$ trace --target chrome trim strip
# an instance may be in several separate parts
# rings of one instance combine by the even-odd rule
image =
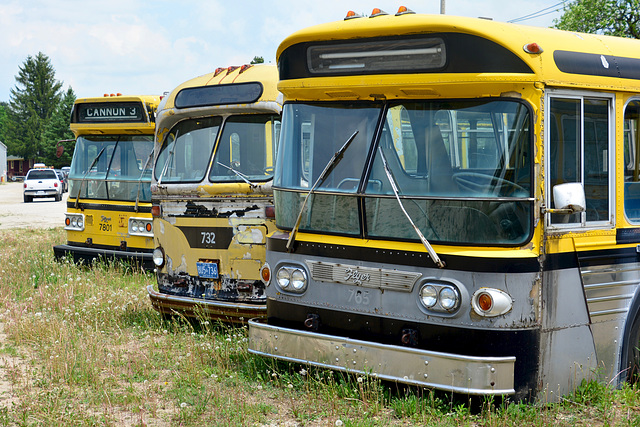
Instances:
[[[629,294],[625,295],[618,295],[601,297],[587,298],[587,302],[590,303],[606,302],[613,301],[625,300],[629,300],[633,298],[633,294]]]
[[[590,312],[590,316],[592,317],[596,316],[607,315],[625,313],[628,311],[628,308],[621,308],[619,309],[614,309],[598,311]]]
[[[389,345],[279,327],[269,325],[258,319],[250,319],[249,324],[249,342],[248,351],[252,354],[351,373],[367,375],[386,380],[466,394],[481,395],[504,395],[515,394],[514,383],[514,373],[515,357],[474,357]]]

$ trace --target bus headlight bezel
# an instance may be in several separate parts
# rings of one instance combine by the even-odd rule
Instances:
[[[308,284],[307,274],[304,268],[296,266],[281,266],[277,268],[275,276],[275,282],[282,291],[297,294],[301,294],[306,291]]]
[[[85,227],[84,218],[84,214],[65,213],[65,225],[64,229],[72,231],[84,231]],[[69,225],[66,225],[67,219],[69,220]]]
[[[485,287],[479,289],[472,295],[471,302],[472,307],[475,313],[483,317],[496,317],[507,313],[513,309],[513,300],[510,295],[503,291],[498,289]]]
[[[428,280],[422,284],[418,293],[418,298],[422,307],[431,313],[451,314],[457,312],[461,305],[462,295],[458,287],[454,284],[449,282]]]
[[[128,231],[129,235],[134,236],[153,237],[153,218],[130,217],[128,221]]]

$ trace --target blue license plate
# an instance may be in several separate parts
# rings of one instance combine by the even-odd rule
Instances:
[[[213,279],[219,279],[218,267],[218,263],[196,262],[197,268],[198,276],[202,278]]]

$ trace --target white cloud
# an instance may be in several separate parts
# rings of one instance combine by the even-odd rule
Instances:
[[[439,13],[440,2],[413,1],[413,6],[404,1],[384,0],[373,4],[368,0],[306,2],[297,0],[266,1],[262,0],[227,1],[215,0],[187,0],[178,2],[167,0],[64,0],[53,1],[39,0],[3,0],[0,4],[0,84],[0,101],[8,101],[18,70],[28,56],[43,52],[50,58],[58,80],[64,81],[64,87],[72,86],[78,97],[98,96],[106,92],[157,94],[170,90],[186,80],[221,67],[246,63],[260,55],[268,62],[274,62],[277,45],[291,33],[308,26],[342,19],[348,10],[369,14],[374,5],[394,14],[399,5],[406,4],[419,13]],[[534,6],[523,0],[502,1],[448,0],[446,12],[451,15],[489,16],[502,21],[519,17],[556,3],[550,0]],[[551,25],[554,14],[528,23],[534,25]]]

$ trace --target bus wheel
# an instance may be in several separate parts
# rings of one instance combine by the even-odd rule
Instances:
[[[622,366],[622,369],[626,369],[626,378],[628,383],[636,383],[640,381],[640,316],[636,316],[628,335],[627,339],[626,354],[627,366]]]

